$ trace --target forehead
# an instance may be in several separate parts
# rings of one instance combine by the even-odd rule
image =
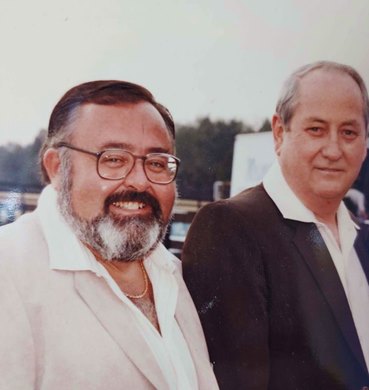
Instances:
[[[338,106],[347,110],[355,111],[359,110],[360,115],[364,116],[364,103],[360,88],[352,77],[345,73],[335,70],[317,69],[304,76],[300,81],[298,86],[296,104],[298,110],[299,107],[315,109],[323,108],[326,109],[332,108],[332,113],[338,113],[334,112]]]
[[[300,81],[300,89],[306,89],[306,90],[323,85],[329,86],[333,86],[338,83],[343,86],[348,90],[357,90],[358,94],[361,96],[360,88],[354,79],[348,74],[342,71],[335,69],[315,69],[302,77]]]
[[[155,107],[146,102],[113,105],[83,104],[77,111],[71,123],[71,141],[81,146],[90,146],[94,148],[115,147],[126,147],[134,149],[143,148],[162,148],[166,150],[173,148],[173,139],[162,117]]]

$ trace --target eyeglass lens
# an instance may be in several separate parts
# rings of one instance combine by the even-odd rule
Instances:
[[[98,163],[98,171],[101,177],[108,179],[121,179],[128,175],[135,163],[136,157],[129,153],[124,151],[105,151],[100,157]],[[150,181],[158,183],[169,183],[174,179],[177,169],[177,162],[172,156],[164,154],[150,154],[144,160],[144,170],[147,177]]]

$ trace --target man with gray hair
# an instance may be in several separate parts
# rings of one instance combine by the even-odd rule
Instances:
[[[272,125],[277,160],[260,185],[245,191],[228,200],[219,201],[204,207],[197,215],[190,229],[183,253],[183,267],[184,277],[198,310],[208,344],[209,352],[220,387],[226,389],[267,389],[271,390],[322,389],[366,389],[369,384],[368,368],[369,364],[369,253],[365,248],[362,236],[365,232],[351,218],[342,200],[355,179],[365,158],[369,110],[367,90],[360,75],[351,67],[331,62],[319,62],[299,68],[287,81],[278,102]]]
[[[195,308],[181,277],[179,261],[161,245],[170,218],[175,198],[175,180],[180,160],[173,155],[175,128],[170,112],[157,102],[149,91],[136,84],[113,80],[88,82],[72,88],[58,102],[51,115],[47,138],[41,151],[42,171],[48,184],[41,194],[35,211],[0,229],[0,389],[90,389],[112,390],[129,389],[216,389],[217,385],[208,357],[205,341]]]

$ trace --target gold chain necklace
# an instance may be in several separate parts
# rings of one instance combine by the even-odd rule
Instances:
[[[133,299],[139,299],[144,297],[147,293],[149,285],[148,281],[148,277],[144,266],[143,263],[143,261],[140,261],[140,267],[143,275],[145,287],[142,293],[137,295],[132,295],[127,293],[122,290],[122,291],[128,298]],[[118,267],[113,264],[112,262],[106,261],[103,260],[103,263],[109,267],[110,267],[119,272],[121,272]]]

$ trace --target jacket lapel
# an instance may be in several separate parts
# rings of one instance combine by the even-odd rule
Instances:
[[[176,275],[178,286],[178,297],[175,315],[178,324],[187,343],[196,370],[198,381],[198,385],[199,389],[219,389],[210,363],[204,336],[203,332],[193,301],[181,276],[179,276],[177,272]]]
[[[358,360],[365,370],[366,368],[365,362],[353,319],[345,293],[332,259],[322,237],[314,223],[298,223],[294,240],[295,245],[296,245],[314,277],[320,289],[331,309],[344,338],[348,344],[357,360]]]
[[[155,388],[168,389],[168,386],[155,359],[143,337],[137,328],[135,319],[129,308],[125,306],[113,292],[103,278],[100,278],[88,271],[79,271],[75,273],[75,287],[81,297],[107,331],[128,357],[151,383]]]

